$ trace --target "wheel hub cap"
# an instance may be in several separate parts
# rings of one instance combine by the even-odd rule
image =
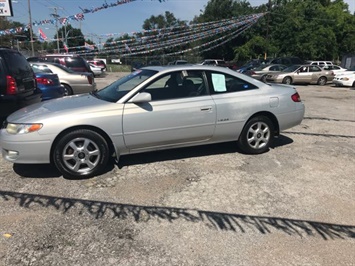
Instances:
[[[270,140],[270,129],[266,123],[261,122],[257,122],[252,125],[249,129],[247,137],[247,140],[250,146],[255,149],[259,149],[262,148],[267,145]]]

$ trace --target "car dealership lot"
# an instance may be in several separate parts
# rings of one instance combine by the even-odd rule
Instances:
[[[353,265],[355,258],[354,250],[355,244],[355,91],[347,88],[338,88],[330,86],[296,86],[306,106],[306,114],[302,124],[283,133],[270,151],[261,155],[244,155],[231,143],[133,155],[124,156],[102,176],[84,180],[65,180],[54,168],[47,165],[13,165],[0,158],[0,265],[196,265]],[[101,88],[120,75],[109,73],[105,78],[96,78],[97,88]]]

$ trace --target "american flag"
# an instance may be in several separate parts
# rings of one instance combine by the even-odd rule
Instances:
[[[47,40],[47,36],[45,34],[42,30],[42,29],[39,28],[38,33],[39,31],[39,41],[42,42],[46,41]]]

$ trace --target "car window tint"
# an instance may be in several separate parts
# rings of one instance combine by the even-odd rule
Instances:
[[[32,64],[32,69],[33,69],[35,73],[52,73],[52,71],[45,65]]]
[[[151,93],[152,101],[163,100],[168,100],[180,98],[201,96],[207,94],[206,87],[202,71],[176,71],[160,77],[147,86],[143,91]]]
[[[18,75],[27,75],[32,72],[31,66],[30,66],[25,57],[23,57],[20,53],[16,52],[4,52],[3,57],[10,73],[12,73],[17,76]]]
[[[97,97],[103,100],[111,102],[116,102],[133,89],[138,85],[145,81],[152,76],[157,73],[157,71],[149,70],[138,70],[126,76],[119,79],[113,83],[102,89],[96,92]]]
[[[322,71],[319,67],[315,66],[311,66],[309,71],[312,72],[318,72]]]
[[[255,89],[257,89],[258,88],[254,85],[240,78],[235,77],[227,74],[216,72],[209,72],[208,75],[209,83],[211,83],[212,91],[212,93],[216,94],[223,93],[239,92],[244,91]]]
[[[68,57],[70,58],[65,58],[66,64],[66,66],[71,68],[74,67],[82,67],[86,65],[84,60],[83,60],[80,58],[72,58]]]

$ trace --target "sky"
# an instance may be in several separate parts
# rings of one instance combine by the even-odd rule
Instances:
[[[86,39],[90,39],[95,43],[103,43],[112,33],[114,38],[122,34],[142,31],[143,22],[151,16],[155,16],[163,14],[167,11],[172,12],[177,19],[191,21],[195,16],[199,16],[209,0],[160,0],[131,0],[131,2],[101,10],[93,13],[84,14],[85,19],[80,22],[73,20],[69,21],[74,28],[80,28]],[[12,3],[14,16],[8,19],[28,24],[31,13],[32,22],[38,22],[53,19],[50,14],[55,12],[56,7],[57,13],[60,17],[68,17],[84,12],[79,8],[93,9],[102,6],[105,2],[108,4],[117,3],[117,0],[12,0]],[[40,28],[46,34],[48,38],[53,38],[56,31],[55,25],[43,23],[41,25],[32,27],[36,34]],[[258,6],[267,3],[269,0],[248,0],[252,6]],[[352,14],[355,10],[355,0],[345,0]],[[30,12],[27,4],[30,3]]]

